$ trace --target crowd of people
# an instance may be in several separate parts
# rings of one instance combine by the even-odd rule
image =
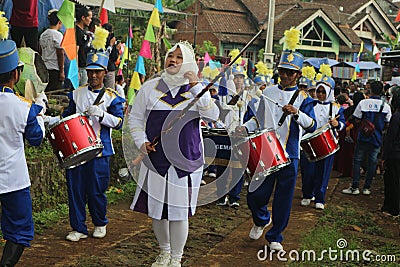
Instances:
[[[208,168],[208,174],[216,174],[216,205],[238,208],[243,186],[248,182],[246,203],[252,215],[253,225],[249,232],[249,238],[255,240],[262,237],[266,228],[273,225],[264,235],[270,250],[283,251],[283,233],[288,225],[299,169],[302,181],[302,198],[299,205],[306,207],[314,201],[316,210],[325,210],[325,196],[332,170],[337,170],[344,177],[353,177],[351,186],[342,190],[343,194],[370,195],[372,182],[378,171],[384,172],[385,196],[382,212],[391,216],[399,216],[399,167],[396,163],[400,158],[400,87],[385,88],[380,81],[368,81],[362,91],[355,82],[339,84],[331,77],[328,66],[320,66],[320,76],[308,77],[303,67],[304,56],[293,47],[282,52],[275,76],[261,72],[249,78],[242,62],[232,64],[223,71],[217,85],[205,90],[208,81],[200,78],[201,74],[192,45],[181,40],[166,52],[163,73],[146,81],[138,92],[129,112],[128,124],[132,138],[140,153],[140,167],[136,191],[130,208],[134,211],[145,213],[151,218],[153,230],[161,252],[151,267],[180,267],[189,230],[189,220],[195,213],[204,173],[204,147],[202,127],[222,129],[217,133],[249,144],[247,153],[262,153],[255,167],[246,166],[246,161],[231,142],[230,160],[214,161]],[[91,126],[103,145],[101,153],[88,161],[66,170],[70,225],[73,230],[66,235],[66,240],[76,242],[89,236],[86,220],[86,204],[94,227],[92,237],[103,238],[107,233],[107,203],[106,192],[110,179],[110,158],[114,153],[111,135],[112,129],[120,129],[124,121],[125,96],[123,76],[115,75],[116,64],[121,46],[113,34],[112,25],[101,23],[87,7],[79,7],[76,11],[76,36],[78,48],[79,88],[68,93],[69,105],[59,117],[46,115],[46,94],[40,93],[33,102],[16,95],[13,87],[19,80],[23,68],[16,49],[24,38],[25,44],[41,54],[49,72],[49,81],[46,92],[62,88],[65,80],[65,56],[61,45],[62,35],[59,31],[62,25],[55,9],[48,12],[50,27],[39,36],[37,32],[37,2],[26,0],[26,6],[15,5],[11,21],[11,40],[2,35],[0,43],[0,104],[14,111],[12,119],[1,118],[9,124],[0,129],[0,143],[5,147],[0,154],[0,159],[10,161],[6,166],[0,167],[0,199],[2,207],[2,230],[6,243],[1,261],[1,266],[14,266],[33,237],[33,223],[29,176],[24,153],[24,138],[32,145],[40,145],[45,134],[45,126],[50,127],[76,114],[85,114],[92,122]],[[319,154],[311,141],[323,136],[328,143],[329,151]],[[272,143],[273,155],[264,153],[263,147],[255,147],[256,138]],[[107,29],[107,37],[102,47],[95,43],[98,29]],[[28,12],[32,16],[22,24],[17,19]],[[365,181],[360,191],[361,172],[365,172]],[[10,129],[19,134],[10,139]],[[274,157],[279,149],[283,157]]]

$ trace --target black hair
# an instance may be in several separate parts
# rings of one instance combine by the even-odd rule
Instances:
[[[88,27],[89,30],[91,30],[93,29],[94,32],[95,26],[101,26],[101,22],[99,18],[95,17],[92,17],[92,19]]]
[[[349,95],[349,90],[347,88],[343,88],[339,91],[342,93],[347,93],[345,94]]]
[[[392,93],[391,104],[392,108],[395,110],[400,108],[400,86],[396,86],[391,88],[391,95]]]
[[[371,83],[371,93],[375,95],[380,95],[382,92],[383,88],[383,84],[379,81],[375,81]]]
[[[113,32],[113,28],[112,24],[108,23],[106,23],[101,26],[109,32],[109,33]]]
[[[346,103],[346,97],[343,95],[338,95],[336,99],[339,104],[342,105],[345,103]]]
[[[58,13],[58,11],[53,11],[48,17],[50,25],[54,26],[57,25],[60,20],[57,15]]]
[[[117,83],[118,82],[123,81],[123,75],[117,75],[115,79]]]
[[[75,13],[76,11],[76,21],[78,22],[82,21],[82,17],[87,17],[89,16],[89,12],[91,12],[91,10],[89,8],[85,7],[78,7],[80,8],[76,8]]]
[[[18,66],[17,68],[8,72],[0,74],[0,84],[4,84],[8,83],[11,79],[12,77],[12,73],[16,70],[18,70]]]

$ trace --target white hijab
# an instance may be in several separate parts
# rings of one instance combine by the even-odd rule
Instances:
[[[334,91],[331,87],[324,83],[319,83],[317,86],[317,90],[321,87],[325,90],[326,94],[326,98],[325,98],[324,102],[333,102],[335,101],[334,96]]]
[[[189,71],[191,71],[197,74],[199,70],[195,59],[195,55],[193,49],[189,43],[180,41],[180,42],[174,45],[167,53],[164,62],[164,67],[165,65],[169,54],[176,50],[179,47],[181,50],[183,57],[183,63],[178,73],[174,74],[170,74],[166,71],[163,72],[161,76],[165,82],[170,88],[179,86],[190,83],[188,79],[184,77],[184,74]]]

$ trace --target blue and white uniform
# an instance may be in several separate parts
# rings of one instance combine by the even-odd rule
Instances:
[[[29,242],[33,239],[34,232],[32,214],[32,203],[30,193],[30,179],[24,151],[24,140],[28,141],[30,145],[37,146],[41,144],[45,132],[43,118],[37,114],[42,110],[41,106],[34,104],[22,97],[15,94],[14,90],[8,87],[4,87],[0,86],[0,105],[3,110],[0,115],[0,200],[2,208],[2,212],[1,227],[4,239],[25,246],[30,246]]]
[[[251,182],[249,186],[249,192],[247,198],[248,205],[252,213],[253,221],[256,226],[265,226],[270,220],[271,215],[267,208],[269,200],[274,189],[275,189],[272,207],[272,217],[273,227],[266,234],[266,239],[270,242],[282,242],[283,238],[282,233],[288,224],[298,169],[298,162],[300,155],[300,139],[302,135],[302,128],[307,132],[313,132],[316,128],[315,117],[312,103],[314,101],[305,93],[300,91],[293,104],[293,106],[300,111],[296,120],[294,116],[287,116],[279,128],[278,123],[283,113],[282,108],[275,104],[261,97],[257,114],[258,115],[244,124],[248,131],[253,131],[257,129],[269,129],[275,131],[279,141],[289,156],[291,163],[280,170],[260,180]],[[263,89],[263,95],[267,96],[283,106],[288,104],[295,91],[298,90],[297,86],[284,88],[279,85],[277,85]]]
[[[69,202],[69,214],[71,227],[79,233],[88,234],[86,223],[86,202],[87,202],[94,226],[105,226],[108,222],[106,211],[107,201],[105,193],[108,187],[110,176],[109,164],[110,156],[114,154],[111,136],[112,129],[121,129],[123,122],[123,103],[126,101],[114,90],[107,88],[98,106],[105,112],[103,118],[99,118],[95,116],[90,116],[93,130],[101,140],[104,147],[101,153],[94,159],[82,165],[66,170]],[[83,86],[69,93],[68,97],[70,101],[67,109],[63,112],[62,116],[65,117],[78,113],[83,113],[93,104],[101,89],[93,89],[89,86]]]
[[[325,195],[333,164],[334,158],[334,154],[316,162],[309,162],[304,154],[301,157],[301,162],[302,188],[303,198],[308,199],[315,197],[315,203],[325,204]],[[340,104],[329,101],[323,102],[315,99],[314,106],[314,111],[316,118],[318,129],[326,125],[327,125],[329,119],[339,116],[337,120],[339,124],[336,128],[337,131],[342,131],[345,127],[345,118],[343,114],[343,109]],[[322,86],[318,86],[318,90],[320,90]]]

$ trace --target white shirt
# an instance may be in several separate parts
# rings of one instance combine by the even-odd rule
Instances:
[[[46,29],[40,36],[39,43],[41,47],[42,51],[42,57],[48,70],[59,70],[58,60],[57,58],[56,49],[62,48],[60,47],[63,37],[62,33],[56,30],[52,29]]]

